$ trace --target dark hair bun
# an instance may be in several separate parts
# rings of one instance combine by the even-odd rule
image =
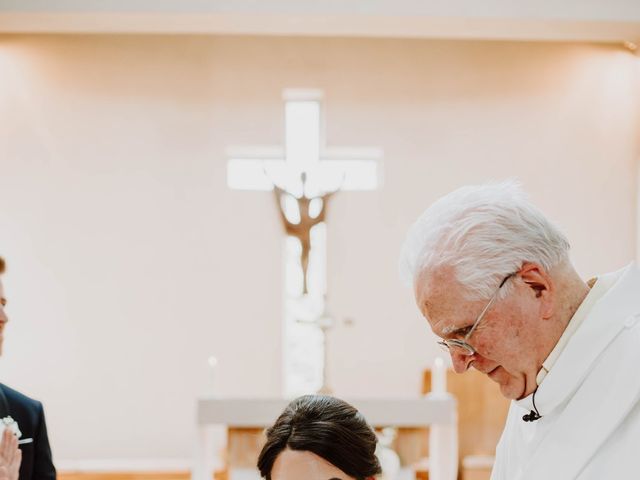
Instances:
[[[362,415],[354,407],[343,401],[334,397],[317,395],[305,395],[292,401],[278,418],[273,426],[266,431],[267,440],[259,456],[258,467],[263,478],[270,480],[270,474],[277,456],[287,448],[300,451],[309,451],[323,458],[350,476],[360,480],[382,473],[375,453],[377,437]]]

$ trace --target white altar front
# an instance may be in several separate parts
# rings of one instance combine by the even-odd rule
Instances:
[[[457,479],[458,453],[456,400],[448,393],[433,393],[422,397],[410,398],[389,398],[345,399],[362,413],[371,425],[378,427],[398,427],[417,428],[429,426],[429,443],[430,447],[429,470],[430,480],[453,480]],[[192,475],[192,480],[211,480],[214,463],[214,440],[211,434],[213,427],[262,428],[270,426],[288,404],[290,400],[278,398],[253,399],[243,398],[200,398],[197,405],[197,425],[198,435]]]

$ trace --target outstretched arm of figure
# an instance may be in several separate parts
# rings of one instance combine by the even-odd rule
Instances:
[[[278,185],[272,178],[269,174],[265,166],[263,164],[263,171],[265,175],[273,187],[273,191],[278,209],[279,214],[283,223],[287,229],[295,225],[287,219],[282,202],[286,196],[290,196],[297,200],[297,197],[296,197],[286,190]]]
[[[326,218],[326,214],[327,206],[329,200],[336,192],[336,190],[315,198],[320,198],[322,203],[320,211],[316,217],[314,217],[315,222],[313,223],[315,224],[319,223],[324,222]]]
[[[284,207],[282,204],[283,198],[291,194],[274,184],[273,189],[274,194],[279,214],[284,225],[286,229],[287,228],[294,225],[293,223],[288,220],[285,214]]]
[[[341,190],[345,182],[346,178],[346,173],[343,173],[341,181],[337,188],[330,191],[324,193],[318,196],[313,198],[312,200],[319,199],[322,201],[321,209],[317,216],[313,217],[315,221],[314,225],[318,223],[324,222],[326,217],[326,210],[328,202],[333,195]]]

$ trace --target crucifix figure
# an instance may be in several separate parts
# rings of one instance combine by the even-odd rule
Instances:
[[[286,234],[284,250],[285,257],[284,314],[284,389],[287,396],[316,391],[322,384],[323,365],[326,360],[324,352],[323,331],[314,321],[325,311],[326,279],[326,216],[327,202],[336,191],[376,190],[378,183],[378,164],[383,155],[379,148],[329,148],[324,146],[322,114],[322,91],[305,89],[288,89],[284,91],[285,108],[284,123],[285,147],[232,147],[227,149],[228,158],[227,181],[231,189],[273,191],[278,203],[278,213],[284,224]]]
[[[297,196],[280,187],[274,183],[274,192],[277,204],[284,227],[287,235],[297,238],[300,242],[301,246],[300,263],[302,269],[303,281],[303,294],[309,294],[307,276],[309,261],[309,256],[311,249],[311,229],[318,224],[325,222],[327,206],[329,200],[340,188],[311,197],[307,196],[305,188],[306,182],[306,173],[301,173],[302,194]],[[297,222],[292,221],[287,217],[284,202],[287,196],[295,199],[298,208],[299,218]],[[311,208],[312,202],[320,202],[319,213],[312,214]]]

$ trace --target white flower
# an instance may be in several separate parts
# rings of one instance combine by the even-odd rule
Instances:
[[[18,439],[22,436],[22,434],[19,428],[18,424],[10,415],[1,419],[0,420],[0,436],[7,427]]]

